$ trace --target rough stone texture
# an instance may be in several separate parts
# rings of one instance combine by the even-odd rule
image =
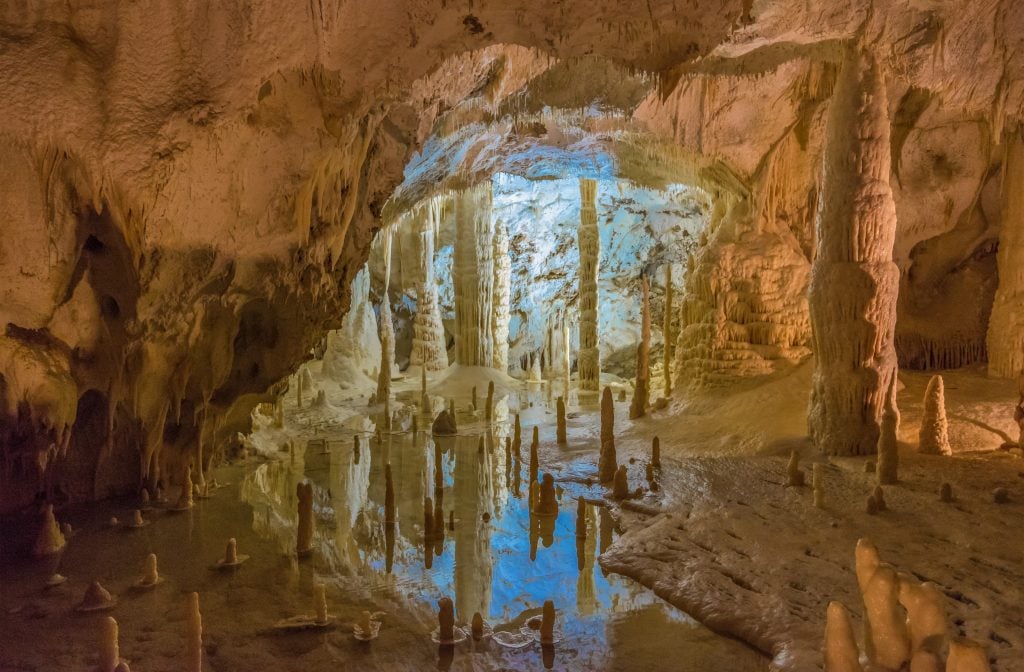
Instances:
[[[600,377],[601,365],[598,328],[599,297],[597,284],[600,260],[600,239],[597,223],[596,209],[594,205],[596,185],[593,180],[580,178],[580,192],[581,204],[578,234],[579,256],[579,348],[578,355],[579,377],[579,389],[585,391],[597,391],[600,387]]]
[[[817,218],[818,246],[808,291],[816,366],[808,420],[811,437],[820,450],[834,455],[873,454],[876,450],[884,398],[897,368],[894,340],[899,269],[891,260],[897,218],[889,184],[890,168],[889,119],[884,77],[874,55],[858,46],[848,48],[830,107],[827,145],[823,168],[822,205]]]
[[[1016,129],[1007,140],[1005,164],[1002,180],[1003,207],[997,259],[999,283],[992,308],[987,340],[989,360],[989,372],[1000,377],[1014,378],[1024,374],[1024,284],[1024,185],[1024,140],[1021,136],[1021,129]]]

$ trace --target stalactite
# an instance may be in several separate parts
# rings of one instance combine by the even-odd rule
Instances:
[[[490,366],[504,373],[508,370],[509,341],[511,288],[511,259],[509,255],[509,237],[507,223],[503,220],[497,220],[493,225],[492,253],[493,259],[493,306],[491,316],[492,359]]]
[[[410,364],[421,366],[430,371],[447,369],[448,361],[444,329],[441,318],[434,269],[435,231],[439,229],[443,211],[444,199],[435,197],[411,219],[416,242],[416,257],[414,269],[416,276],[417,310],[413,323],[414,336],[410,358]]]
[[[594,391],[600,390],[600,354],[598,336],[598,282],[600,251],[600,242],[596,208],[596,181],[581,177],[580,182],[581,208],[580,213],[580,224],[578,228],[579,254],[579,349],[578,358],[579,390]]]
[[[649,283],[645,275],[641,280],[642,301],[641,306],[641,335],[640,342],[637,348],[636,367],[636,383],[630,410],[630,418],[634,419],[645,416],[649,402],[650,380],[650,367],[649,362],[651,330]]]
[[[876,449],[885,394],[896,371],[894,336],[899,270],[892,260],[896,223],[895,207],[889,185],[890,167],[889,119],[884,77],[874,55],[857,46],[850,46],[830,106],[823,170],[822,201],[817,217],[818,246],[808,293],[816,364],[808,419],[810,434],[821,451],[836,455],[873,454]]]
[[[492,366],[493,360],[492,318],[494,281],[492,199],[491,183],[487,181],[460,194],[456,199],[456,235],[452,271],[454,290],[456,325],[456,360],[459,364],[473,366]]]
[[[674,341],[672,334],[672,308],[673,300],[672,267],[670,263],[665,265],[665,292],[663,318],[663,394],[665,398],[670,398],[672,390],[672,345]]]
[[[1015,378],[1024,374],[1024,130],[1017,128],[1008,136],[1003,165],[1001,222],[997,255],[998,284],[989,321],[987,338],[988,372],[992,375],[1008,378]]]

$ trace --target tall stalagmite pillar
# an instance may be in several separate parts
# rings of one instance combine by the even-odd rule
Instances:
[[[581,206],[578,232],[579,250],[579,311],[580,317],[578,362],[579,390],[598,392],[600,383],[600,356],[598,338],[598,280],[600,249],[599,230],[597,224],[596,199],[596,181],[581,177],[580,182]]]
[[[820,205],[816,223],[818,244],[808,293],[816,362],[809,411],[809,433],[821,451],[835,455],[872,454],[876,449],[886,393],[897,370],[894,337],[899,271],[892,258],[897,217],[890,187],[890,132],[885,81],[874,55],[856,45],[849,47],[832,98],[827,125]]]
[[[663,396],[668,399],[671,395],[672,389],[671,363],[673,354],[672,347],[674,340],[672,336],[672,309],[673,299],[672,268],[671,264],[666,264],[665,271],[665,299],[663,315],[663,339],[664,343],[663,358]]]
[[[444,370],[448,365],[445,334],[441,318],[433,265],[434,260],[435,240],[443,214],[443,201],[440,197],[432,199],[412,220],[416,257],[416,267],[417,311],[413,324],[414,335],[410,360],[411,364],[422,366],[431,371]]]
[[[507,373],[508,366],[511,286],[511,260],[509,254],[509,236],[506,221],[499,220],[494,223],[492,252],[494,273],[492,319],[491,332],[493,345],[491,367]]]
[[[630,410],[630,418],[635,419],[644,416],[649,402],[650,374],[649,358],[650,348],[651,326],[649,291],[649,284],[647,279],[644,275],[641,279],[642,297],[641,330],[641,339],[637,348],[636,369],[636,384]]]
[[[381,365],[378,375],[378,382],[376,398],[379,404],[390,396],[390,385],[393,369],[394,371],[395,339],[394,326],[391,313],[389,291],[390,282],[393,230],[389,227],[385,227],[381,232],[383,239],[385,265],[384,272],[384,283],[380,311],[379,337],[381,345]]]
[[[1017,377],[1024,374],[1024,141],[1019,128],[1009,134],[1003,166],[1002,199],[1002,217],[997,258],[999,284],[995,295],[987,333],[988,371],[990,375],[1002,377]]]
[[[454,249],[453,273],[456,326],[456,362],[463,365],[476,366],[491,366],[493,361],[492,319],[494,282],[493,243],[493,224],[491,216],[492,193],[490,181],[486,181],[477,186],[466,190],[456,197],[456,237]]]

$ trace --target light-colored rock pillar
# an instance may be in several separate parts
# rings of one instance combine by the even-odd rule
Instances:
[[[598,337],[598,280],[600,253],[600,242],[596,208],[596,181],[581,177],[580,182],[581,208],[580,213],[580,224],[578,228],[579,254],[579,349],[578,356],[579,390],[598,392],[600,386],[600,355]]]
[[[491,183],[487,181],[456,196],[456,234],[452,272],[453,278],[456,326],[456,362],[463,365],[476,366],[491,366],[493,359],[492,321],[494,272],[493,265],[493,225],[491,215],[492,192]]]
[[[377,403],[381,403],[390,396],[390,388],[392,373],[391,364],[393,360],[394,346],[394,329],[389,302],[386,295],[381,303],[380,310],[380,323],[379,330],[381,346],[381,363],[378,375],[376,397]]]
[[[672,336],[672,308],[673,300],[672,269],[671,264],[666,264],[665,271],[665,293],[662,330],[664,346],[663,357],[663,395],[666,399],[671,396],[672,388],[672,374],[671,370],[673,337]]]
[[[988,371],[990,375],[1014,379],[1024,373],[1024,139],[1019,128],[1008,135],[1003,165],[1001,221],[997,256],[998,286],[994,299],[987,332]]]
[[[568,321],[563,318],[562,332],[563,342],[563,379],[564,397],[565,403],[569,403],[569,398],[571,375],[571,353],[570,330]]]
[[[636,370],[636,383],[630,410],[630,418],[633,419],[645,416],[649,400],[650,380],[650,367],[649,363],[651,328],[649,286],[648,279],[644,275],[641,279],[642,302],[641,313],[641,338],[637,349]]]
[[[509,255],[509,239],[507,223],[499,219],[494,224],[494,232],[492,242],[493,268],[493,305],[491,314],[492,358],[491,367],[506,373],[508,369],[511,287],[511,259]]]
[[[422,366],[431,371],[444,370],[448,365],[445,334],[440,312],[434,268],[435,239],[443,214],[443,199],[438,197],[431,200],[413,220],[416,260],[415,266],[417,297],[417,310],[413,323],[413,341],[410,359],[412,365]]]
[[[874,55],[857,46],[849,47],[833,95],[828,119],[819,212],[816,225],[818,244],[808,293],[816,361],[808,420],[810,434],[821,451],[834,455],[874,454],[886,393],[897,370],[894,336],[899,270],[892,260],[897,215],[889,183],[890,170],[889,117],[884,77]]]

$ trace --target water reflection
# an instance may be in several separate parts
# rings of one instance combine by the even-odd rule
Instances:
[[[366,434],[357,442],[349,435],[329,439],[326,452],[297,447],[295,459],[261,465],[245,477],[241,497],[254,507],[254,530],[286,550],[295,548],[295,484],[307,479],[314,487],[316,570],[328,575],[361,577],[371,593],[403,594],[415,608],[432,613],[437,597],[451,596],[458,624],[468,624],[477,611],[495,631],[519,632],[548,599],[555,601],[562,640],[558,653],[605,647],[616,614],[654,609],[663,612],[682,628],[693,628],[690,620],[629,580],[603,572],[595,558],[614,541],[614,520],[604,507],[585,502],[577,508],[577,495],[597,496],[572,483],[557,491],[558,506],[556,515],[530,515],[528,473],[507,440],[508,426],[484,427],[481,423],[476,434],[460,422],[461,436],[433,437],[425,432],[383,435],[379,441]],[[454,651],[443,646],[438,649],[438,669],[449,669]],[[495,642],[472,642],[472,649],[491,655],[499,648]],[[544,667],[554,666],[555,648],[542,648]]]

